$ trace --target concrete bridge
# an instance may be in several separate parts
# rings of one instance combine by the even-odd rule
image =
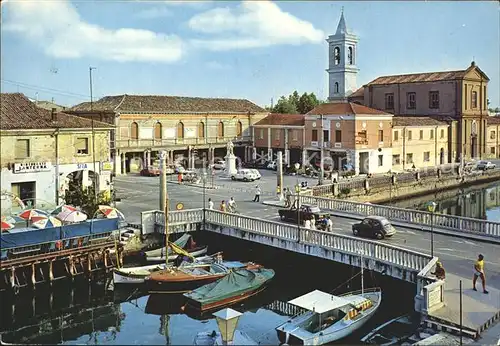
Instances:
[[[450,281],[445,290],[445,281],[435,279],[430,273],[438,260],[438,257],[378,241],[367,240],[340,234],[307,229],[293,225],[270,221],[257,218],[205,209],[192,209],[169,213],[169,232],[176,233],[195,231],[208,231],[316,257],[327,259],[353,266],[360,267],[363,260],[364,268],[415,284],[415,311],[422,313],[423,321],[429,325],[441,329],[447,326],[448,330],[459,331],[455,318],[458,314],[458,304],[453,304],[458,290],[458,278],[450,274]],[[500,315],[500,306],[492,305],[489,310],[482,313],[480,320],[468,321],[467,314],[478,317],[476,309],[484,310],[483,305],[477,305],[476,300],[471,300],[469,313],[464,306],[465,317],[461,332],[470,337],[476,337]],[[164,232],[164,213],[160,211],[148,211],[141,214],[143,233]],[[360,204],[360,210],[370,214],[365,208],[378,206]],[[445,294],[452,294],[451,304],[445,304]],[[307,203],[307,196],[302,202]]]

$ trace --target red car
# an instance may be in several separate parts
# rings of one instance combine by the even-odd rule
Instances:
[[[149,167],[149,168],[141,170],[140,173],[141,176],[150,176],[148,177],[155,176],[159,176],[160,174],[160,169],[158,168],[153,167]]]

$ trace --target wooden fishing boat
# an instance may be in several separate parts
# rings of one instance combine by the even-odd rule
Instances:
[[[160,264],[156,264],[144,266],[131,267],[125,268],[115,268],[113,271],[113,284],[140,284],[144,283],[145,278],[153,273],[167,268],[167,263],[162,263]],[[196,257],[203,255],[208,251],[206,245],[202,251],[197,251],[191,252],[187,251],[189,255],[194,257],[195,263],[204,264],[211,263],[214,261],[212,256]],[[180,254],[173,254],[167,259],[171,260],[175,260]]]
[[[242,268],[232,271],[225,277],[215,282],[208,284],[183,295],[187,298],[187,308],[193,308],[200,311],[207,311],[236,303],[255,295],[265,289],[267,283],[274,277],[275,273],[273,269],[266,269],[258,265],[252,267]]]
[[[418,319],[412,318],[412,314],[407,314],[393,319],[381,325],[365,336],[360,341],[367,344],[375,344],[383,346],[398,345],[408,340],[416,331],[418,327]]]
[[[170,267],[153,273],[144,279],[149,293],[172,292],[188,292],[201,286],[215,281],[229,274],[232,268],[239,268],[246,267],[250,264],[246,264],[239,262],[220,262],[222,263],[192,264],[187,264],[177,267]]]
[[[165,251],[170,257],[170,255],[175,254],[175,253],[169,245],[167,252],[166,250],[166,246],[164,246],[159,248],[143,252],[145,257],[149,262],[148,258],[153,258],[162,257],[161,261],[165,261]],[[174,244],[180,248],[185,248],[188,242],[191,238],[191,235],[186,233],[187,234],[184,234],[178,239],[174,242],[168,242]]]

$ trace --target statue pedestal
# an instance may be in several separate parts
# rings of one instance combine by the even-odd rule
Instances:
[[[225,158],[226,165],[225,172],[227,177],[231,177],[233,175],[237,173],[236,162],[236,156],[232,154],[228,154]]]

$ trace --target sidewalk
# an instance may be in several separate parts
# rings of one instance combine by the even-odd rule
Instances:
[[[430,314],[431,319],[438,319],[453,324],[458,328],[460,324],[460,300],[459,281],[462,280],[462,324],[464,328],[475,331],[479,333],[500,317],[500,278],[491,278],[487,288],[489,290],[489,294],[482,293],[482,288],[480,282],[477,283],[478,292],[472,289],[471,278],[465,278],[447,272],[444,288],[444,298],[446,306]]]
[[[434,233],[466,239],[498,244],[500,245],[500,239],[492,237],[479,235],[444,229],[434,227],[433,230]],[[390,221],[395,226],[403,227],[417,230],[425,232],[430,232],[429,227],[416,224],[409,223],[396,221]],[[365,216],[331,210],[328,210],[331,215],[348,219],[359,220],[363,220]],[[281,208],[284,208],[284,202],[275,200],[269,200],[261,202],[262,204]]]

